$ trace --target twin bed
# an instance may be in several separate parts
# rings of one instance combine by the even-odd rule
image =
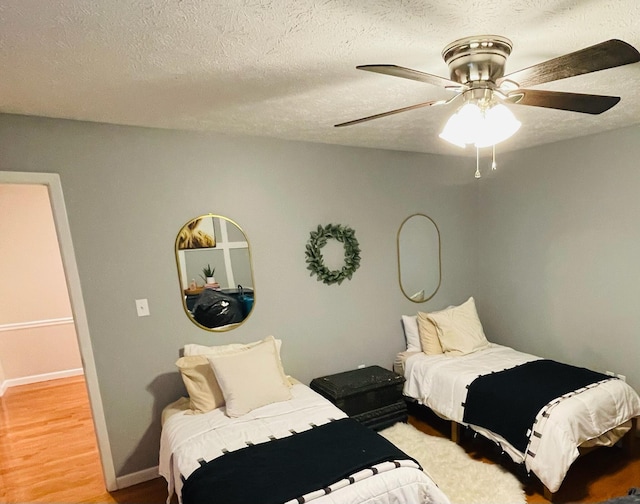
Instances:
[[[273,337],[254,344],[207,348],[199,348],[206,356],[189,355],[178,363],[190,398],[177,401],[164,409],[159,466],[160,474],[168,481],[169,501],[175,491],[181,504],[222,502],[226,504],[256,502],[263,504],[276,503],[353,504],[357,503],[390,504],[399,502],[449,504],[449,500],[413,460],[375,432],[347,418],[346,414],[308,387],[283,375],[277,378],[279,388],[286,380],[287,398],[250,408],[238,407],[238,387],[234,388],[224,373],[209,374],[205,364],[207,351],[237,357],[231,362],[240,376],[249,377],[252,386],[262,390],[270,373],[251,356],[257,347],[270,346],[275,349]],[[218,386],[227,400],[220,406],[220,397],[209,399],[209,406],[219,403],[206,412],[206,387],[215,396]],[[266,357],[271,367],[280,365],[272,350]],[[185,354],[194,349],[185,348]]]
[[[635,431],[636,419],[640,414],[640,399],[635,391],[624,381],[584,369],[557,363],[486,341],[472,298],[462,305],[430,314],[420,313],[415,317],[402,317],[408,346],[406,351],[399,354],[393,367],[406,378],[404,396],[429,408],[439,416],[452,422],[452,439],[457,441],[460,426],[466,426],[494,442],[516,463],[522,464],[542,482],[547,497],[558,491],[571,465],[583,450],[597,446],[612,446],[628,433],[624,441],[631,443]],[[440,352],[434,345],[434,333],[441,344]],[[465,340],[460,334],[476,333]]]

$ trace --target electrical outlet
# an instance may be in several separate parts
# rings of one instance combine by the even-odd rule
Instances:
[[[135,300],[137,314],[139,317],[148,316],[150,315],[150,313],[147,299],[139,299]]]

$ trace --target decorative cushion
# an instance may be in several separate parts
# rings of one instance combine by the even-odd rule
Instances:
[[[407,346],[407,351],[420,351],[422,350],[420,341],[420,337],[418,329],[417,316],[411,316],[403,315],[402,318],[403,327]]]
[[[226,414],[231,417],[238,417],[244,415],[257,408],[273,403],[291,399],[290,384],[284,373],[274,340],[270,339],[241,352],[207,357],[217,379],[226,403]]]
[[[273,338],[273,336],[269,336],[263,340],[245,344],[238,343],[211,347],[195,344],[187,344],[184,348],[185,356],[177,360],[176,365],[179,369],[190,399],[190,409],[195,413],[203,413],[224,406],[225,400],[215,375],[207,358],[208,356],[225,355],[242,352],[247,350],[265,341],[274,341],[279,352],[282,342]]]
[[[438,337],[445,355],[454,356],[459,356],[468,354],[485,348],[489,346],[480,321],[478,317],[473,297],[470,297],[466,302],[461,305],[437,312],[430,313],[426,316],[437,328]]]
[[[182,357],[177,360],[176,365],[179,369],[186,389],[188,393],[190,402],[190,409],[195,413],[203,413],[224,405],[224,397],[209,363],[206,356],[202,355],[194,355]]]
[[[438,332],[436,326],[429,318],[430,313],[418,312],[417,319],[417,324],[419,332],[419,337],[422,351],[427,355],[436,355],[444,353],[441,345]]]

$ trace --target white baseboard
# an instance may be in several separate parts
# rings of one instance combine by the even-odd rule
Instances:
[[[60,371],[11,379],[6,380],[0,384],[0,397],[4,394],[7,389],[11,387],[35,383],[57,379],[81,375],[85,374],[83,368],[72,369]]]
[[[6,324],[0,324],[0,332],[8,331],[12,331],[24,329],[30,329],[42,327],[46,327],[58,325],[71,324],[75,321],[72,317],[63,317],[54,319],[38,320],[25,322]]]
[[[116,482],[118,489],[129,487],[137,484],[152,480],[159,477],[158,466],[156,466],[144,470],[122,476],[116,478]]]

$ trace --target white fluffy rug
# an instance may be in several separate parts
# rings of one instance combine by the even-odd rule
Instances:
[[[526,499],[522,486],[515,476],[499,466],[474,460],[460,447],[447,439],[424,434],[409,424],[399,423],[381,431],[380,434],[418,461],[426,472],[449,498],[452,504],[525,504]]]

